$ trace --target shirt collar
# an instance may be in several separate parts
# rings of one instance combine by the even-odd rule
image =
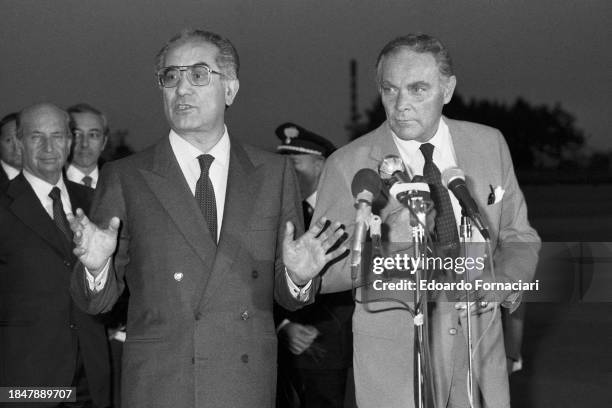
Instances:
[[[20,170],[16,168],[1,160],[0,159],[0,164],[4,170],[8,177],[10,181],[11,180],[17,176],[20,172]]]
[[[435,147],[434,152],[443,150],[452,143],[448,127],[441,116],[436,132],[432,138],[425,142],[421,142],[414,140],[404,140],[399,138],[389,126],[389,129],[392,135],[393,139],[397,146],[402,146],[403,149],[411,154],[416,154],[422,144],[429,143]]]
[[[93,180],[97,180],[99,174],[99,170],[97,166],[94,169],[91,173],[87,174],[83,172],[78,168],[72,164],[70,164],[66,170],[66,173],[69,179],[78,180],[80,183],[82,179],[87,176],[91,177]]]
[[[177,157],[193,159],[197,159],[198,156],[202,154],[207,154],[212,155],[215,159],[213,163],[225,167],[229,161],[230,143],[227,127],[224,124],[224,131],[222,136],[216,144],[207,152],[203,152],[178,135],[174,130],[171,130],[169,136],[171,146]]]
[[[24,176],[31,186],[41,202],[45,202],[50,199],[49,194],[53,187],[57,187],[61,190],[61,195],[67,197],[67,189],[63,180],[63,176],[61,176],[56,184],[51,184],[44,180],[43,180],[29,172],[28,170],[24,169],[22,170]]]
[[[314,191],[311,195],[306,198],[305,200],[314,210],[316,203],[317,195],[317,191]]]

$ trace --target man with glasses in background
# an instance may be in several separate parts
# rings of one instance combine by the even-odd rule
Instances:
[[[237,142],[225,126],[225,110],[232,104],[239,88],[237,51],[227,39],[208,31],[188,30],[171,39],[157,55],[157,74],[170,134],[148,150],[105,165],[97,188],[90,221],[79,210],[71,223],[81,264],[74,269],[72,295],[88,313],[108,311],[126,286],[131,290],[122,368],[122,406],[131,408],[274,407],[277,340],[272,315],[273,299],[291,311],[311,302],[320,284],[316,276],[325,264],[346,250],[342,247],[325,254],[344,232],[338,223],[315,222],[307,233],[294,240],[302,230],[301,212],[294,172],[288,159]]]
[[[69,180],[76,182],[95,189],[97,185],[99,174],[98,162],[103,151],[107,144],[109,131],[108,124],[106,117],[102,112],[87,104],[82,103],[71,106],[67,110],[71,118],[71,125],[74,138],[73,149],[70,164],[66,171],[66,175]]]

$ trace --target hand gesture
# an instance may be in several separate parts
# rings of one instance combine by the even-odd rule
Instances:
[[[282,258],[291,279],[297,285],[304,285],[318,274],[327,263],[339,256],[347,250],[346,246],[341,246],[331,252],[327,253],[329,249],[333,247],[344,234],[344,230],[338,222],[326,226],[327,221],[324,216],[311,226],[307,232],[303,234],[300,238],[294,239],[295,228],[292,222],[287,222],[283,241],[282,252]]]
[[[310,347],[320,332],[313,326],[290,322],[283,327],[281,331],[286,337],[287,346],[294,355],[300,355]]]
[[[68,216],[68,220],[74,235],[73,239],[76,246],[73,252],[93,276],[95,277],[100,273],[115,250],[117,245],[118,230],[120,225],[120,219],[114,216],[109,223],[108,228],[102,229],[88,219],[81,208],[78,208],[75,216]]]

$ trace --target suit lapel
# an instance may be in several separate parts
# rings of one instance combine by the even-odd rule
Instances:
[[[216,247],[212,240],[208,227],[180,168],[172,150],[168,139],[166,138],[156,146],[153,161],[150,169],[139,169],[149,187],[169,216],[195,252],[206,266],[205,271],[209,270],[215,255]]]
[[[246,228],[248,228],[252,205],[260,188],[262,179],[241,145],[237,143],[231,143],[227,185],[220,239],[210,279],[195,293],[203,293],[196,306],[196,310],[201,308],[210,297],[220,286],[224,279],[224,275],[229,271],[241,247],[242,237]]]
[[[444,118],[448,126],[457,162],[457,166],[464,171],[466,178],[466,183],[472,194],[476,194],[476,186],[473,175],[478,175],[480,176],[488,174],[492,170],[482,166],[485,161],[480,155],[482,155],[482,150],[472,148],[479,143],[476,137],[465,132],[458,126],[455,121]]]
[[[10,206],[10,210],[27,226],[38,235],[63,258],[71,251],[66,239],[45,210],[33,190],[21,172],[9,186],[6,193],[14,199]]]

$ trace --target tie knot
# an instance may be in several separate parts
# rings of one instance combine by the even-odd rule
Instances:
[[[91,187],[92,185],[92,181],[93,181],[92,177],[88,176],[84,176],[82,179],[83,184],[88,187]]]
[[[202,154],[197,157],[200,167],[202,173],[204,173],[208,174],[209,169],[211,165],[214,160],[214,156],[207,154]]]
[[[423,143],[419,148],[422,153],[424,158],[426,162],[431,161],[432,161],[432,158],[434,149],[434,145],[433,145],[429,143]]]
[[[55,187],[54,186],[49,194],[48,194],[50,198],[54,201],[60,200],[61,193],[60,189],[56,186]]]

